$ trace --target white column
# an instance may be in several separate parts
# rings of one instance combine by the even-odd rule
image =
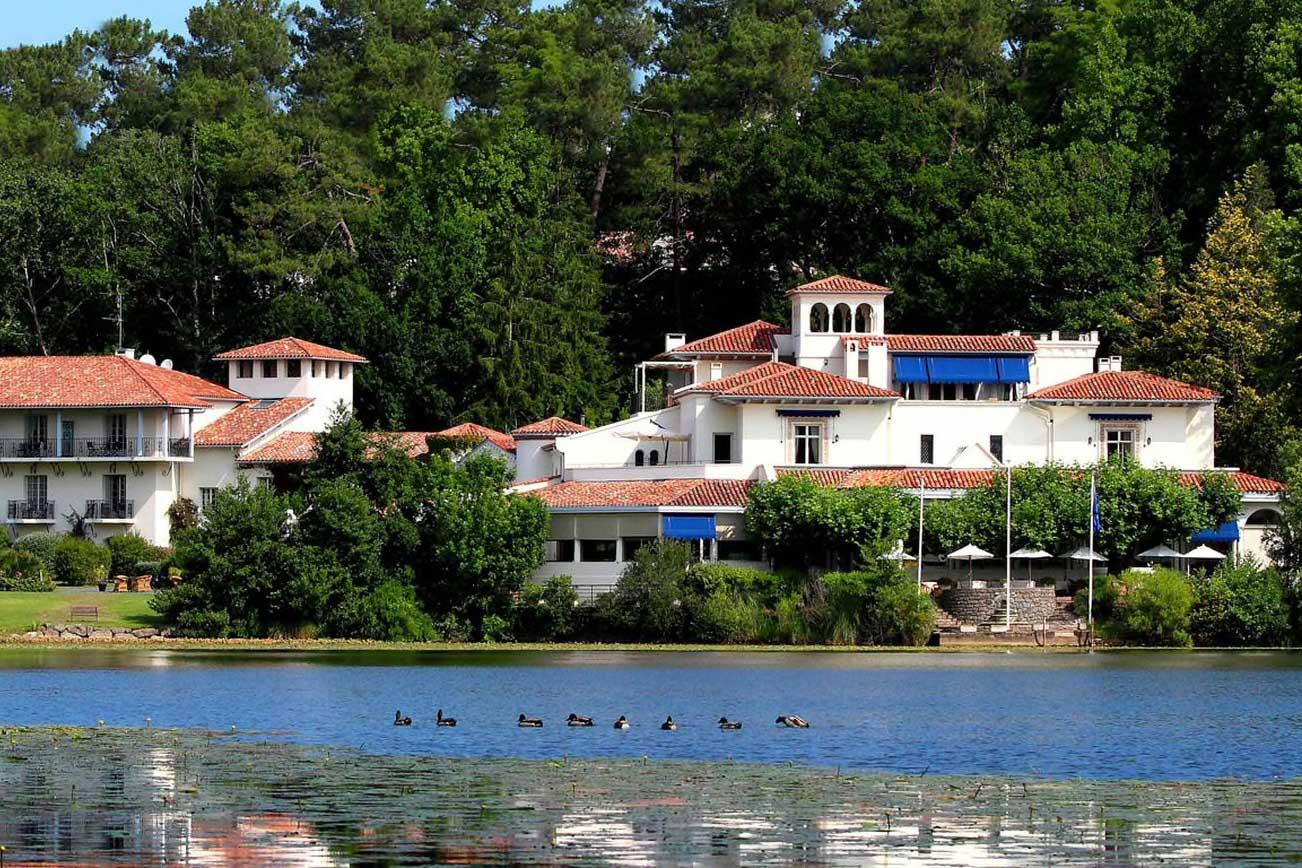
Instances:
[[[164,412],[163,419],[163,453],[166,457],[170,457],[170,421],[171,411],[169,410]]]
[[[60,458],[63,454],[62,441],[62,411],[56,411],[55,420],[55,439],[56,445],[55,456]]]
[[[143,440],[144,422],[144,416],[143,409],[138,409],[137,414],[137,456],[140,457],[144,455],[144,444]]]

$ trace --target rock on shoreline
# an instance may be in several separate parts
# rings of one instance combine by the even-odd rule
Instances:
[[[67,624],[58,623],[52,624],[41,624],[39,629],[22,634],[22,639],[51,639],[75,641],[125,641],[169,639],[172,635],[169,629],[113,627],[79,623]]]

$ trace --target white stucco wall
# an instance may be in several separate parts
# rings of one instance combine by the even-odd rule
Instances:
[[[741,441],[741,463],[752,469],[760,465],[781,465],[793,463],[789,433],[791,424],[803,422],[821,422],[825,425],[824,464],[845,466],[881,463],[875,456],[885,453],[887,448],[889,404],[878,403],[862,405],[846,405],[828,408],[841,411],[838,417],[799,419],[779,416],[778,409],[817,410],[817,405],[803,405],[737,404],[744,437]]]
[[[34,532],[67,532],[72,528],[66,517],[72,508],[82,515],[86,510],[86,500],[104,500],[104,475],[114,473],[126,476],[126,499],[134,503],[134,518],[130,520],[98,520],[91,523],[95,538],[101,541],[108,537],[133,531],[156,545],[168,544],[170,525],[165,512],[175,499],[178,488],[177,462],[154,461],[140,462],[63,462],[9,465],[13,475],[0,476],[0,498],[5,510],[0,516],[7,516],[7,501],[25,499],[25,476],[44,475],[47,479],[47,498],[54,503],[54,519],[52,523],[34,522],[4,523],[11,533],[18,535]]]
[[[292,397],[314,398],[314,403],[290,423],[285,430],[308,431],[320,431],[327,427],[332,414],[341,401],[346,408],[353,407],[354,363],[301,359],[301,376],[293,378],[287,376],[288,360],[272,360],[276,366],[277,376],[270,378],[263,377],[263,360],[252,360],[252,377],[239,377],[239,362],[228,362],[228,384],[231,389],[257,399]],[[313,364],[316,364],[316,376],[312,376]]]
[[[1133,424],[1138,426],[1137,460],[1144,466],[1186,469],[1208,469],[1214,467],[1214,406],[1205,405],[1137,406],[1078,406],[1044,405],[1053,415],[1051,456],[1059,463],[1091,464],[1103,457],[1100,442],[1101,425],[1108,424],[1108,420],[1090,419],[1091,414],[1134,415],[1151,414],[1151,419],[1119,424]]]

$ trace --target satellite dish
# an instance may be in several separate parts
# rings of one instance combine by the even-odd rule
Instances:
[[[147,365],[156,365],[156,360],[152,354],[146,353],[139,357],[138,361]]]
[[[169,358],[164,360],[160,363],[160,367],[164,369],[171,370],[173,369],[173,360]]]

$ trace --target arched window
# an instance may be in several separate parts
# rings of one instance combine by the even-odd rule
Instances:
[[[643,466],[645,462],[645,457],[644,452],[641,448],[635,451],[634,460],[635,466]]]
[[[855,332],[863,334],[871,333],[873,329],[872,310],[869,304],[863,303],[857,306],[855,313]]]
[[[1245,526],[1268,527],[1277,526],[1280,522],[1280,516],[1278,512],[1272,509],[1259,509],[1248,516]]]
[[[657,466],[659,463],[659,451],[654,449],[650,451],[650,455],[649,464],[652,466]]]
[[[810,317],[810,331],[816,333],[824,333],[828,331],[829,321],[829,316],[827,307],[822,303],[817,303],[811,308]]]
[[[849,305],[844,303],[836,304],[833,314],[832,330],[837,333],[849,333],[851,326],[851,313]]]

